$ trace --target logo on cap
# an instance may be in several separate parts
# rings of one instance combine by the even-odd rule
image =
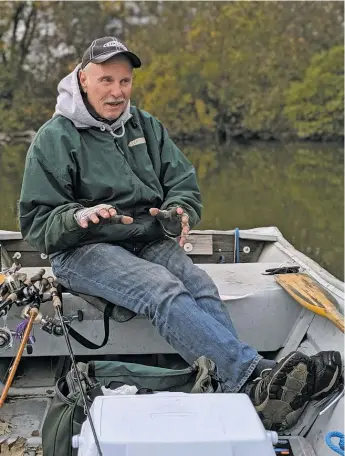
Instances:
[[[112,41],[107,43],[106,43],[102,46],[105,47],[113,47],[113,46],[124,50],[128,50],[127,49],[123,44],[118,41]]]

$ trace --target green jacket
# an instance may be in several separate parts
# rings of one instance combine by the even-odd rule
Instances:
[[[170,206],[182,206],[190,217],[191,227],[199,222],[202,208],[199,189],[194,168],[169,137],[165,128],[156,118],[132,105],[130,109],[131,118],[125,122],[125,135],[120,138],[114,138],[110,131],[92,126],[85,128],[77,128],[73,122],[64,116],[57,115],[41,127],[29,149],[27,156],[19,205],[20,225],[22,234],[28,243],[43,253],[50,254],[87,244],[102,242],[124,245],[128,243],[147,243],[159,238],[163,238],[165,234],[159,222],[149,214],[148,209],[154,207],[165,209]],[[92,224],[86,229],[79,227],[73,216],[76,211],[83,207],[90,207],[102,203],[113,205],[120,214],[128,215],[134,217],[134,223],[129,225],[115,224],[104,221],[97,225]]]

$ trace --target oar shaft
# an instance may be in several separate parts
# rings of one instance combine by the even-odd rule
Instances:
[[[344,333],[344,319],[341,315],[334,317],[330,315],[328,318]]]
[[[34,321],[38,313],[38,309],[32,308],[30,311],[30,317],[23,336],[17,353],[12,367],[10,371],[6,382],[0,398],[0,408],[2,407],[6,398],[12,383],[17,369],[30,334]]]

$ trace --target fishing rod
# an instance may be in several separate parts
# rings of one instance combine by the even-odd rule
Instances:
[[[27,275],[17,273],[22,266],[15,261],[11,268],[4,271],[3,275],[5,279],[1,285],[0,294],[1,298],[0,305],[0,314],[6,323],[8,313],[14,303],[18,306],[28,305],[22,315],[25,319],[24,322],[18,325],[14,334],[21,341],[13,363],[9,370],[9,374],[0,397],[0,409],[4,404],[5,400],[14,378],[25,348],[28,347],[28,342],[35,342],[31,335],[31,331],[35,322],[39,316],[40,304],[50,298],[44,295],[44,291],[49,283],[48,279],[42,279],[46,271],[42,269],[28,280]],[[0,333],[0,348],[10,348],[13,343],[13,334],[5,324]],[[35,285],[36,281],[40,283],[39,289]]]
[[[84,404],[84,408],[88,419],[95,442],[99,456],[103,455],[98,438],[90,411],[90,408],[87,396],[83,389],[81,375],[76,363],[75,358],[70,341],[64,318],[61,312],[62,307],[62,303],[60,297],[56,288],[52,286],[50,291],[51,293],[53,306],[59,318],[71,360],[72,366],[77,378],[77,381]]]
[[[38,314],[38,309],[34,306],[30,311],[30,315],[29,320],[26,326],[25,331],[23,336],[19,347],[13,364],[10,370],[9,375],[4,386],[0,399],[0,409],[4,403],[13,380],[21,359],[24,350],[29,338],[32,328],[34,321]]]
[[[26,274],[18,274],[21,267],[16,261],[12,267],[2,272],[2,276],[6,278],[0,285],[0,315],[6,323],[0,330],[0,348],[10,348],[13,343],[13,334],[21,340],[18,350],[13,363],[9,370],[9,374],[0,397],[0,408],[3,406],[12,383],[25,348],[29,346],[28,342],[34,342],[31,332],[34,324],[41,323],[41,329],[56,336],[64,335],[73,370],[76,376],[84,406],[84,410],[89,421],[91,429],[99,456],[103,455],[90,411],[89,401],[92,402],[95,397],[102,394],[99,383],[93,385],[86,376],[81,377],[81,373],[77,365],[70,341],[66,323],[70,324],[75,317],[64,317],[62,311],[62,302],[57,289],[58,284],[52,276],[44,278],[45,272],[44,268],[28,280]],[[16,331],[11,331],[6,325],[7,315],[13,304],[20,306],[25,306],[22,315],[24,321],[17,326]],[[40,311],[41,304],[51,300],[55,311],[54,317],[43,317]],[[78,320],[82,322],[83,314],[78,311]],[[87,386],[86,393],[82,385],[83,379]]]

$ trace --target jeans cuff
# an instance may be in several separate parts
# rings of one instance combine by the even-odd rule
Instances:
[[[234,393],[239,392],[244,385],[248,380],[254,371],[259,361],[264,358],[261,355],[257,354],[246,371],[244,376],[241,378],[240,382],[235,385],[233,384],[229,385],[226,381],[224,384],[224,392],[230,393]]]

